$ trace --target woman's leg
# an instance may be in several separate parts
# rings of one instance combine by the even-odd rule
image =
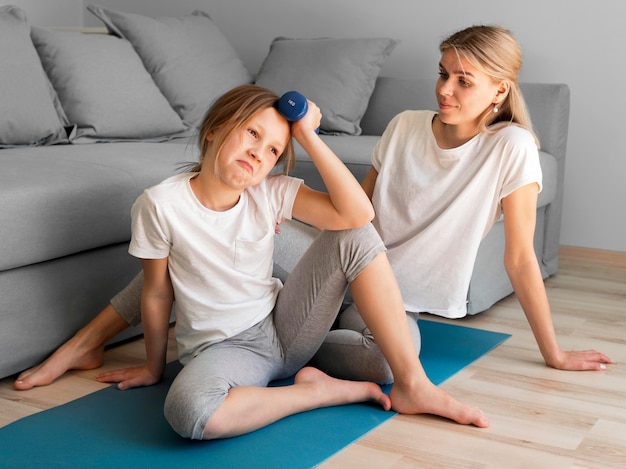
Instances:
[[[40,364],[21,373],[14,383],[14,387],[19,390],[26,390],[38,386],[44,386],[50,384],[70,369],[93,369],[102,366],[105,343],[130,326],[140,323],[140,309],[141,291],[143,284],[143,272],[140,272],[129,284],[126,288],[116,295],[106,307],[91,321],[66,342],[59,347],[50,357]]]

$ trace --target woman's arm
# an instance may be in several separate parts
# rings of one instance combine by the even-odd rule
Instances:
[[[378,172],[372,167],[361,184],[362,189],[366,194],[370,201],[372,200],[374,190],[378,174]]]
[[[322,140],[315,132],[321,117],[319,109],[316,105],[309,101],[309,110],[304,118],[292,124],[292,133],[294,137],[312,159],[326,186],[328,193],[316,191],[304,185],[299,189],[293,208],[293,216],[298,219],[321,229],[339,230],[360,227],[371,221],[374,216],[374,210],[368,198],[355,178],[344,164]]]
[[[539,187],[535,184],[529,184],[518,189],[502,200],[505,232],[505,249],[504,264],[516,294],[547,365],[554,368],[568,370],[599,370],[605,368],[605,363],[612,363],[610,358],[594,350],[565,352],[560,349],[553,324],[548,300],[533,244],[536,219],[536,207]]]
[[[140,386],[148,386],[159,382],[165,369],[170,315],[174,297],[168,269],[167,258],[162,259],[141,259],[144,273],[144,283],[142,291],[141,305],[142,321],[146,351],[146,362],[145,366],[112,371],[100,374],[97,379],[102,382],[118,382],[118,389],[127,389]]]

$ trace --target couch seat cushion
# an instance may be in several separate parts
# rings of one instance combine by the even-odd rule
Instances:
[[[176,172],[181,163],[197,160],[195,145],[184,143],[160,143],[130,142],[106,144],[65,145],[42,148],[36,147],[0,150],[0,211],[3,215],[3,222],[0,226],[0,271],[48,260],[130,239],[130,208],[143,189],[157,183]]]

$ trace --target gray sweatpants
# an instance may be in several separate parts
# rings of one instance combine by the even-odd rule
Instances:
[[[273,313],[263,321],[240,334],[217,344],[210,345],[190,361],[174,380],[165,402],[165,415],[174,430],[185,437],[200,439],[207,422],[225,398],[232,387],[245,385],[266,386],[270,381],[290,376],[312,360],[325,371],[354,379],[372,380],[372,362],[358,355],[364,352],[375,359],[374,372],[379,373],[382,368],[386,377],[390,376],[386,362],[355,309],[347,315],[358,323],[359,331],[349,331],[349,343],[338,345],[334,331],[329,332],[343,303],[347,287],[385,248],[373,226],[369,224],[360,229],[317,233],[296,266],[286,264],[285,269],[289,274],[279,294]],[[129,323],[136,324],[140,321],[140,295],[142,280],[140,274],[127,288],[112,300],[112,304]],[[309,230],[302,224],[286,223],[282,225],[283,233],[277,236],[277,251],[281,251],[279,239],[296,241],[299,229]],[[325,352],[339,355],[321,359]],[[278,271],[282,267],[278,256]]]

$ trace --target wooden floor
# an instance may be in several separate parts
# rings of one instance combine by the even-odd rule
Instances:
[[[324,463],[322,468],[534,468],[597,468],[626,467],[626,369],[623,365],[626,361],[626,253],[619,253],[562,247],[559,274],[546,281],[556,329],[563,349],[583,349],[594,348],[611,356],[616,363],[603,372],[565,372],[546,368],[515,297],[506,298],[488,311],[476,316],[453,321],[458,324],[513,334],[506,342],[444,383],[442,387],[463,401],[480,406],[488,415],[492,425],[487,429],[463,426],[430,416],[396,416]],[[50,386],[25,392],[13,391],[11,379],[0,380],[0,426],[102,388],[93,378],[98,371],[72,372]],[[142,340],[137,340],[107,351],[105,368],[112,369],[140,362],[144,353]],[[176,353],[172,348],[168,357],[173,360]]]

